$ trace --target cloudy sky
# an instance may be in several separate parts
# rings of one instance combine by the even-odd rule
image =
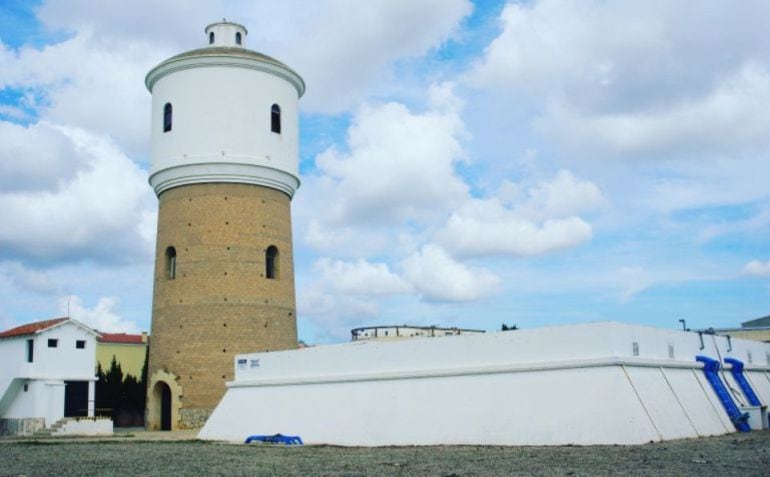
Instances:
[[[263,1],[101,0],[31,1],[5,0],[0,7],[0,328],[66,314],[106,331],[149,331],[157,200],[147,183],[150,99],[142,81],[148,69],[173,54],[205,45],[204,26],[223,17],[248,26],[247,46],[286,62],[303,76],[309,88],[301,101],[301,187],[293,202],[299,337],[313,343],[344,341],[353,326],[402,323],[499,329],[502,323],[526,328],[606,319],[674,328],[682,317],[692,327],[729,327],[770,312],[770,40],[766,27],[770,3],[763,1],[553,1],[387,0]]]

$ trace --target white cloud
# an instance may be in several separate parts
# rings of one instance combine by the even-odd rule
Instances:
[[[699,235],[699,239],[705,242],[714,238],[726,235],[745,234],[749,234],[756,236],[757,233],[768,229],[770,225],[770,207],[766,207],[765,209],[744,219],[728,221],[710,222]]]
[[[770,14],[770,5],[761,1],[747,1],[735,6],[716,1],[707,1],[695,11],[686,4],[656,0],[640,3],[617,0],[604,1],[580,0],[566,3],[556,0],[542,0],[530,4],[509,3],[500,14],[501,33],[486,49],[483,57],[471,70],[471,78],[478,84],[497,87],[526,96],[534,93],[541,95],[557,92],[573,98],[579,104],[607,110],[655,103],[664,104],[681,95],[698,96],[707,91],[725,71],[738,70],[749,61],[770,59],[768,48],[770,41],[763,34],[762,17]],[[721,35],[714,35],[714,28],[720,28]]]
[[[112,47],[120,43],[148,42],[163,47],[170,41],[179,42],[180,46],[186,44],[194,46],[203,38],[203,27],[221,17],[224,11],[229,10],[226,1],[214,0],[192,4],[183,0],[133,0],[129,2],[108,2],[89,0],[47,0],[36,8],[36,15],[49,31],[81,32],[86,31],[93,35],[94,41]]]
[[[521,216],[534,219],[568,217],[584,212],[589,212],[597,209],[605,205],[606,201],[600,189],[592,182],[579,180],[569,171],[563,169],[558,171],[555,177],[549,181],[542,181],[527,190],[528,199],[516,207],[516,213]]]
[[[539,127],[551,134],[570,149],[578,148],[586,154],[610,157],[621,155],[656,157],[667,159],[673,154],[692,154],[696,152],[708,154],[739,152],[747,153],[770,145],[770,112],[761,106],[770,100],[770,69],[754,64],[750,64],[717,82],[712,90],[694,98],[684,97],[664,107],[606,112],[594,110],[582,110],[563,98],[550,101],[545,115],[538,123]]]
[[[593,210],[605,203],[605,199],[597,186],[590,182],[577,180],[569,171],[560,170],[552,181],[542,181],[527,189],[525,198],[522,185],[504,182],[502,195],[513,203],[507,207],[498,198],[470,199],[460,208],[452,212],[444,228],[437,231],[436,240],[454,255],[462,257],[506,254],[522,256],[539,255],[579,245],[590,240],[592,236],[592,226],[575,214]]]
[[[445,227],[438,233],[437,240],[455,255],[464,257],[503,254],[525,256],[542,254],[578,245],[590,240],[592,236],[591,225],[578,217],[573,216],[561,219],[548,219],[539,224],[517,217],[513,211],[504,207],[495,199],[473,199],[451,215]]]
[[[758,19],[770,14],[770,4],[751,0],[736,6],[709,0],[696,10],[683,3],[662,1],[636,2],[610,1],[602,2],[545,0],[528,4],[509,3],[499,16],[502,30],[467,75],[473,85],[525,103],[540,116],[529,115],[531,120],[570,156],[613,158],[620,156],[669,158],[678,154],[699,156],[766,149],[770,143],[770,114],[763,106],[770,98],[770,44]],[[504,100],[500,107],[510,107]]]
[[[548,0],[531,4],[508,3],[500,15],[501,34],[486,48],[483,58],[471,69],[470,80],[479,85],[501,88],[510,94],[525,96],[532,94],[540,96],[556,91],[566,93],[586,93],[586,97],[576,99],[580,101],[596,100],[597,94],[606,94],[608,87],[626,84],[626,76],[641,65],[648,69],[652,64],[636,65],[623,59],[645,57],[655,52],[662,53],[666,46],[666,39],[662,37],[661,10],[643,6],[623,5],[618,2],[602,2],[578,1],[566,3]],[[643,77],[650,78],[655,72],[650,70]],[[592,94],[591,89],[600,90]]]
[[[156,62],[175,52],[205,46],[202,27],[223,17],[242,23],[248,27],[247,47],[276,57],[298,71],[310,86],[302,104],[303,108],[316,112],[339,112],[356,106],[370,94],[372,85],[388,77],[392,65],[400,59],[420,57],[441,45],[455,34],[462,19],[472,12],[472,3],[467,0],[371,0],[364,3],[339,0],[312,2],[289,0],[278,3],[265,0],[247,3],[217,0],[192,4],[178,0],[154,1],[146,0],[117,4],[85,0],[47,1],[37,9],[38,15],[49,30],[85,33],[93,47],[107,51],[149,45],[154,46]],[[87,70],[100,65],[94,56],[91,64],[77,64]],[[104,85],[118,78],[107,70]],[[108,65],[121,70],[131,65],[121,66],[108,61]]]
[[[422,247],[420,251],[416,252],[405,259],[402,263],[404,271],[404,276],[421,295],[426,301],[451,302],[457,302],[477,300],[497,291],[501,281],[496,275],[482,268],[468,266],[454,260],[441,248],[435,245],[430,244]]]
[[[41,119],[60,124],[66,124],[108,136],[134,154],[146,149],[148,142],[147,121],[150,104],[150,95],[144,87],[143,78],[150,67],[164,58],[164,50],[145,41],[106,43],[85,30],[64,41],[38,49],[24,47],[17,52],[0,55],[0,88],[20,88],[33,98],[26,100]]]
[[[766,151],[749,157],[729,156],[711,158],[681,159],[665,165],[669,166],[656,168],[657,176],[650,178],[639,178],[638,182],[646,185],[645,189],[635,191],[634,197],[645,207],[664,212],[703,207],[715,207],[766,202],[770,197],[764,178],[770,176],[770,154]],[[761,224],[766,213],[760,213],[758,223]],[[741,224],[731,224],[736,227]]]
[[[6,104],[0,104],[0,117],[4,116],[9,119],[17,121],[27,121],[31,119],[29,113],[22,108],[14,106],[4,105]]]
[[[0,122],[0,190],[5,192],[55,188],[58,182],[69,181],[85,165],[83,157],[76,152],[74,144],[62,131],[50,123],[42,122],[25,127],[7,122]]]
[[[113,262],[124,262],[151,256],[153,244],[149,236],[150,223],[154,223],[155,205],[152,193],[146,182],[146,172],[138,167],[107,139],[70,127],[47,125],[58,130],[62,135],[56,140],[71,142],[64,149],[71,149],[70,154],[79,158],[80,163],[70,164],[74,171],[57,178],[57,183],[44,190],[0,191],[0,221],[6,225],[0,229],[0,240],[4,253],[27,259],[66,260],[98,259]],[[29,155],[50,153],[46,141],[41,141],[39,153],[35,143],[29,143]],[[26,130],[31,141],[35,140],[36,128]]]
[[[650,287],[655,282],[648,272],[642,267],[636,266],[634,267],[623,267],[618,271],[617,280],[622,289],[620,298],[622,302],[627,302],[639,293]]]
[[[349,330],[353,327],[360,326],[364,322],[375,319],[379,313],[379,308],[376,302],[371,300],[328,291],[323,284],[316,284],[302,288],[302,292],[298,294],[297,311],[298,315],[317,326],[322,340],[340,341],[350,337]]]
[[[377,106],[364,106],[354,119],[354,123],[348,132],[349,153],[342,153],[333,148],[327,150],[315,159],[321,172],[333,179],[337,198],[332,204],[330,219],[340,222],[351,221],[389,222],[430,217],[459,203],[467,192],[467,186],[453,169],[453,164],[465,158],[459,139],[463,133],[462,123],[454,110],[438,112],[434,110],[415,115],[402,105],[395,102]]]
[[[396,295],[408,294],[412,292],[411,285],[391,271],[387,264],[369,262],[365,260],[345,261],[321,258],[313,265],[313,270],[316,275],[313,282],[301,287],[298,294],[298,315],[314,325],[318,329],[322,339],[337,341],[348,338],[350,328],[372,324],[380,315],[380,302]]]
[[[114,309],[118,302],[116,298],[112,297],[104,297],[99,299],[97,303],[93,308],[89,308],[83,304],[82,299],[74,295],[60,298],[59,305],[60,312],[65,316],[68,316],[98,331],[118,333],[120,332],[129,333],[138,333],[138,328],[135,323],[123,319]]]
[[[338,292],[366,296],[389,295],[409,292],[412,288],[399,277],[390,271],[386,263],[371,263],[362,259],[352,262],[348,262],[326,258],[321,258],[316,263],[315,267],[320,271],[323,282]]]
[[[457,162],[466,160],[461,141],[465,134],[458,110],[460,104],[451,91],[451,84],[432,86],[429,91],[431,109],[422,113],[415,113],[398,103],[363,106],[355,117],[347,135],[347,152],[341,152],[335,147],[329,148],[316,158],[318,174],[307,178],[297,202],[298,216],[306,222],[298,225],[308,244],[327,253],[350,250],[371,253],[378,248],[391,246],[401,231],[393,226],[409,222],[419,229],[442,218],[451,210],[465,201],[469,188],[453,167]]]
[[[357,105],[366,97],[372,84],[381,81],[393,63],[401,58],[418,57],[439,46],[453,35],[462,19],[472,11],[472,3],[466,0],[425,0],[417,2],[406,0],[373,0],[365,2],[352,2],[345,0],[335,0],[324,2],[293,2],[294,9],[289,17],[295,25],[285,25],[282,35],[296,31],[296,40],[281,46],[282,58],[299,71],[311,87],[303,103],[303,108],[320,112],[337,112]]]
[[[20,263],[16,262],[7,262],[0,264],[0,269],[10,280],[11,285],[22,293],[47,294],[51,294],[58,291],[58,287],[47,271],[38,269],[32,269],[24,266]]]
[[[746,275],[758,277],[765,277],[770,276],[770,261],[764,262],[757,260],[752,260],[745,265],[743,271]]]
[[[306,244],[317,250],[339,257],[351,257],[368,256],[382,250],[393,246],[392,237],[392,229],[374,226],[357,226],[357,224],[346,225],[337,223],[331,223],[320,218],[309,217],[305,213],[303,217],[308,223],[297,223],[297,230],[305,230],[304,237]],[[296,207],[301,210],[305,201],[301,198]],[[306,193],[305,198],[318,197]]]

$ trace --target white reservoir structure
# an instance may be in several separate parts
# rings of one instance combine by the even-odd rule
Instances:
[[[669,330],[612,322],[606,322],[526,330],[388,341],[362,341],[288,351],[239,355],[234,359],[235,379],[227,384],[227,392],[200,433],[200,439],[242,442],[251,435],[287,435],[300,437],[306,444],[330,444],[348,446],[430,445],[556,445],[637,444],[664,440],[717,435],[767,427],[766,405],[770,400],[770,344],[691,332]],[[721,363],[721,369],[707,372],[712,363]]]

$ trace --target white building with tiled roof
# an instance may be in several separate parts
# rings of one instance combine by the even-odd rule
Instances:
[[[96,349],[97,332],[75,320],[67,318],[58,318],[23,325],[0,333],[0,407],[0,433],[28,433],[50,426],[65,417],[94,416]]]

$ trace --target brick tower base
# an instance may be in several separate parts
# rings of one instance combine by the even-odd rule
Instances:
[[[233,379],[234,354],[270,350],[292,349],[297,347],[290,207],[290,198],[280,191],[256,185],[209,183],[182,186],[167,190],[160,195],[156,254],[148,387],[147,429],[179,429],[200,427],[223,395],[226,381]],[[270,271],[267,256],[269,247],[275,247],[277,253]]]

